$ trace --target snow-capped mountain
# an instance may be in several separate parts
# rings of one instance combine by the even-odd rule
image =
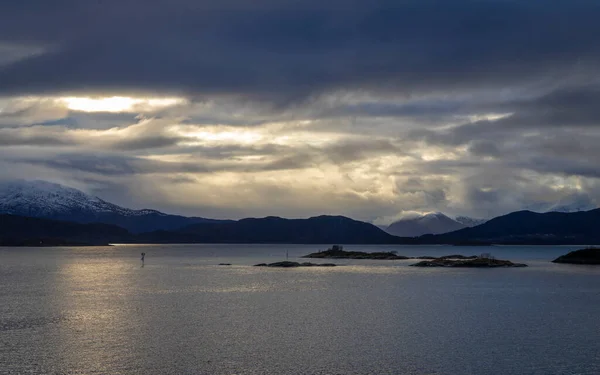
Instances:
[[[118,225],[134,232],[141,232],[162,229],[166,230],[179,228],[187,225],[214,220],[201,218],[191,218],[174,215],[170,215],[154,210],[147,209],[139,210],[128,209],[105,201],[97,197],[89,195],[79,190],[61,185],[45,181],[34,181],[19,180],[15,181],[0,182],[0,213],[34,217],[38,217],[86,223],[98,222]]]
[[[42,217],[81,212],[87,212],[99,214],[106,213],[117,213],[127,216],[136,216],[152,214],[166,215],[157,211],[151,210],[134,210],[121,207],[85,193],[76,189],[45,181],[36,180],[32,181],[20,180],[0,183],[0,212],[25,216]]]
[[[559,203],[553,205],[544,212],[557,212],[568,213],[586,211],[592,210],[598,207],[594,205],[589,203],[583,202],[576,202],[573,204],[564,204],[559,202]]]
[[[528,210],[541,213],[550,212],[557,212],[568,213],[586,211],[592,210],[598,208],[597,206],[587,195],[575,194],[566,197],[556,202],[541,202],[530,205],[525,208]]]
[[[472,227],[483,224],[484,223],[488,221],[489,220],[475,218],[464,216],[458,216],[454,219],[459,223],[460,223],[467,227]]]
[[[414,237],[426,234],[440,234],[449,232],[464,228],[467,226],[460,223],[440,212],[435,213],[430,213],[420,216],[401,219],[389,225],[385,230],[390,234],[403,237]]]

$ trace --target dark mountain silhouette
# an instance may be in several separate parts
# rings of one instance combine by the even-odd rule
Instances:
[[[419,237],[419,243],[454,243],[474,241],[502,244],[585,244],[600,243],[600,208],[583,212],[563,213],[559,212],[537,213],[529,211],[519,211],[495,218],[485,223],[475,227],[463,229],[449,233],[437,235],[428,235]]]
[[[0,215],[0,245],[9,246],[29,246],[74,245],[105,245],[111,242],[120,242],[132,240],[131,234],[126,230],[114,225],[94,223],[95,224],[84,224],[54,220],[10,215]]]
[[[397,237],[389,234],[374,225],[340,216],[321,216],[304,219],[286,219],[277,217],[253,218],[223,222],[208,222],[189,225],[177,230],[163,230],[134,234],[115,225],[94,223],[87,224],[11,215],[0,215],[0,245],[55,245],[78,244],[137,243],[233,243],[364,244],[515,244],[600,244],[600,238],[600,208],[591,211],[570,213],[536,213],[529,211],[521,211],[498,217],[478,226],[438,235],[425,235],[417,238]]]
[[[382,244],[399,243],[401,239],[386,233],[379,228],[371,224],[354,220],[341,216],[319,216],[306,219],[286,219],[278,217],[250,218],[233,222],[217,223],[203,223],[191,225],[176,231],[157,231],[140,235],[141,240],[149,242],[191,242],[214,243],[311,243],[328,244],[334,243],[351,244]]]
[[[97,223],[87,224],[11,215],[0,215],[0,245],[11,246],[70,245],[104,245],[110,243],[311,243],[328,244],[332,243],[353,244],[385,244],[398,243],[402,239],[390,235],[371,224],[353,220],[342,216],[322,216],[305,219],[286,219],[275,217],[269,217],[258,219],[245,219],[234,222],[221,222],[194,224],[176,231],[159,230],[140,234],[132,234],[125,229],[114,225]]]

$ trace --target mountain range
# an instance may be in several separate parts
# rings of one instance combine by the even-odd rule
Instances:
[[[401,239],[388,234],[371,224],[340,216],[321,216],[304,219],[288,219],[273,217],[244,219],[230,222],[207,222],[190,225],[176,230],[162,230],[140,233],[132,233],[116,225],[99,223],[85,224],[48,219],[2,214],[0,218],[0,245],[13,246],[76,245],[105,245],[111,243],[261,243],[328,244],[334,243],[355,244],[390,244],[401,243]]]
[[[266,243],[349,244],[589,244],[600,243],[600,234],[595,225],[600,221],[600,209],[567,213],[563,212],[538,213],[530,211],[521,211],[498,217],[483,223],[468,217],[451,218],[441,213],[428,214],[398,221],[383,230],[371,224],[340,216],[319,216],[306,219],[288,219],[277,217],[253,218],[237,220],[220,220],[172,215],[153,210],[133,210],[116,205],[74,189],[43,181],[15,181],[0,183],[0,245],[46,245],[132,243]]]
[[[340,216],[321,216],[304,219],[286,219],[277,217],[253,218],[238,220],[218,220],[196,217],[188,217],[166,214],[152,209],[134,210],[116,205],[76,189],[45,181],[19,181],[0,182],[0,241],[7,243],[86,243],[91,244],[115,242],[140,243],[174,243],[195,242],[228,243],[379,243],[383,244],[396,243],[397,238],[382,231],[374,225]]]
[[[440,212],[409,216],[396,221],[389,225],[380,228],[393,235],[407,237],[416,237],[428,234],[443,234],[466,228],[478,226],[487,222],[489,220],[473,218],[465,216],[459,216],[452,218]],[[572,213],[588,211],[598,208],[585,196],[574,195],[564,198],[557,202],[546,202],[533,204],[528,207],[527,211],[542,213],[556,212],[565,213]]]
[[[355,220],[341,216],[330,216],[324,215],[305,219],[287,219],[278,217],[250,218],[230,222],[202,223],[190,225],[174,231],[156,231],[142,234],[137,237],[143,242],[160,243],[194,242],[207,243],[286,243],[309,244],[330,244],[334,243],[357,244],[392,244],[402,242],[399,238],[391,235],[381,230],[372,224]]]

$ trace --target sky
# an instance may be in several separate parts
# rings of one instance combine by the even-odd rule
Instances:
[[[333,213],[382,224],[409,213],[434,211],[484,218],[565,201],[591,207],[600,204],[600,5],[599,1],[431,0],[318,1],[314,0],[6,0],[0,4],[0,179],[41,179],[65,184],[128,207],[161,209],[165,212],[218,218],[275,216],[296,217]]]

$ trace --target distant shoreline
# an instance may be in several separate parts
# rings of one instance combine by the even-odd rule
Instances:
[[[39,248],[62,247],[101,247],[114,246],[113,244],[107,243],[93,244],[87,243],[67,242],[47,243],[49,244],[43,243],[22,242],[16,243],[12,243],[8,242],[8,243],[2,242],[4,243],[0,243],[0,247],[32,247]]]
[[[119,242],[117,243],[87,244],[83,243],[41,244],[43,245],[29,244],[20,244],[0,243],[0,248],[5,247],[45,247],[49,248],[54,247],[105,247],[109,246],[113,247],[124,246],[143,246],[164,245],[171,246],[175,245],[180,246],[203,245],[218,245],[222,246],[233,245],[245,245],[296,246],[328,246],[327,244],[321,243],[285,243],[263,242],[197,242],[181,243],[177,242],[169,243],[161,243],[163,242],[151,243],[147,242],[141,243],[127,243]],[[351,243],[346,246],[366,246],[385,247],[383,246],[403,247],[407,246],[414,247],[425,247],[429,246],[442,247],[463,247],[467,248],[488,247],[492,246],[497,247],[511,247],[515,246],[519,247],[523,246],[532,247],[559,247],[582,246],[591,246],[600,247],[600,244],[561,244],[529,244],[525,243],[509,244],[477,245],[438,244],[429,244],[425,243],[417,244],[392,244],[370,243]]]

